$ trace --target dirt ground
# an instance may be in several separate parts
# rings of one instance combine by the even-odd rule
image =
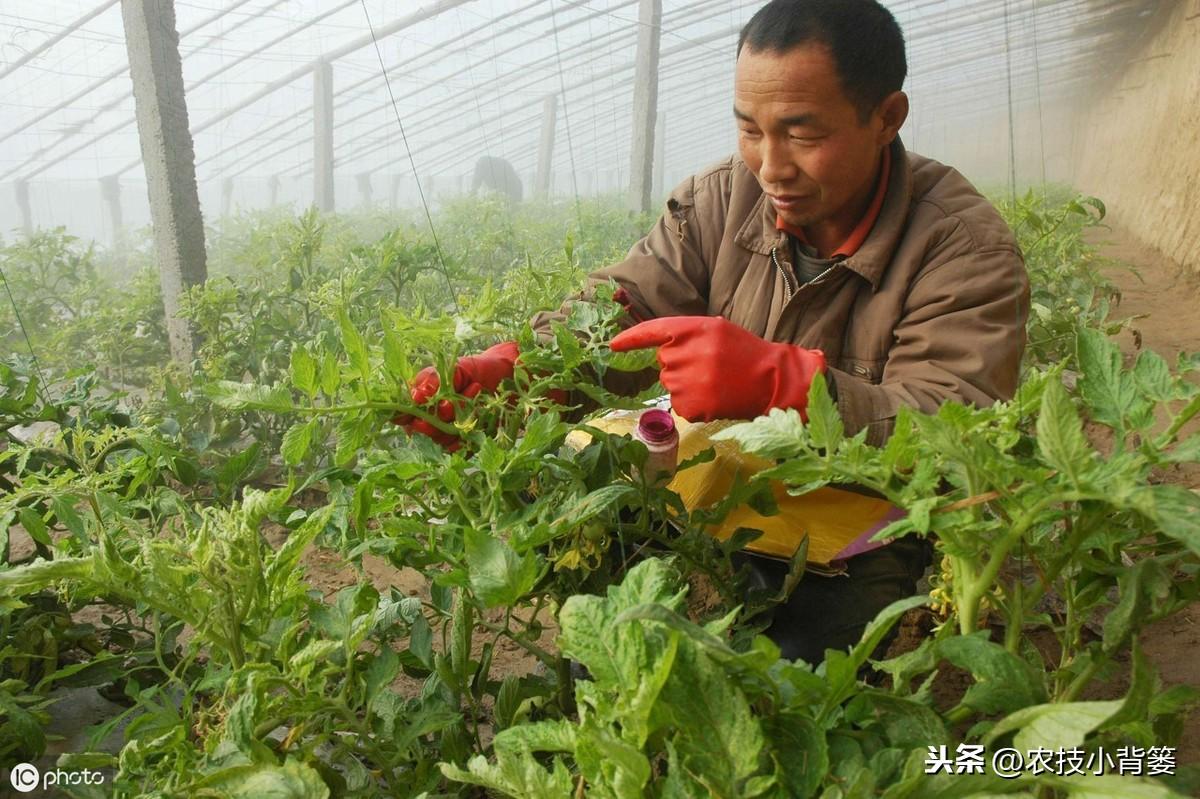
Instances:
[[[1196,312],[1200,297],[1200,285],[1195,276],[1186,274],[1151,250],[1137,244],[1119,229],[1095,237],[1106,257],[1135,267],[1137,276],[1123,269],[1110,272],[1111,279],[1121,288],[1123,294],[1117,316],[1146,315],[1133,323],[1136,333],[1124,332],[1119,339],[1127,357],[1137,352],[1137,344],[1155,351],[1173,364],[1179,353],[1200,352],[1200,315]],[[1155,665],[1165,686],[1183,684],[1200,687],[1200,603],[1196,603],[1176,616],[1152,626],[1143,637],[1144,650]],[[1177,762],[1181,764],[1200,763],[1200,710],[1189,719],[1180,743]],[[1200,470],[1194,467],[1163,474],[1163,480],[1200,490]],[[1197,432],[1198,425],[1192,423],[1187,430]]]

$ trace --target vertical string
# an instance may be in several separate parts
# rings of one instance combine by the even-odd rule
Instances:
[[[1038,0],[1031,0],[1032,8],[1032,40],[1035,75],[1035,85],[1038,125],[1042,193],[1044,198],[1047,184],[1044,126],[1041,86],[1039,48],[1038,41]]]
[[[1016,201],[1016,165],[1012,70],[1011,47],[1011,30],[1009,6],[1009,0],[1003,0],[1005,45],[1004,49],[1006,66],[1008,120],[1009,152],[1009,179],[1010,199],[1015,207]]]

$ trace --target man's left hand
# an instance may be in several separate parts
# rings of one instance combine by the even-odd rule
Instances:
[[[813,377],[827,369],[823,352],[782,343],[769,342],[720,317],[681,316],[660,318],[640,323],[616,336],[611,343],[612,350],[618,352],[653,347],[659,347],[660,380],[669,393],[675,412],[689,421],[711,421],[717,419],[749,419],[764,414],[771,408],[795,408],[806,418],[807,396]]]

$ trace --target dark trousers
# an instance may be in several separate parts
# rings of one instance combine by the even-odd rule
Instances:
[[[913,596],[919,581],[932,560],[933,548],[929,541],[909,535],[881,548],[857,555],[846,562],[847,574],[827,576],[811,572],[806,573],[786,602],[774,608],[766,635],[780,647],[782,656],[792,660],[799,658],[813,665],[823,662],[825,649],[847,650],[858,642],[866,626],[884,607],[897,600]],[[774,593],[782,587],[788,565],[777,560],[751,555],[740,555],[751,570],[752,581]],[[894,628],[876,651],[875,658],[882,657],[898,630]]]

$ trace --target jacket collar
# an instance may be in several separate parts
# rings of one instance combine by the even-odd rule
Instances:
[[[882,208],[870,234],[857,252],[842,262],[847,268],[864,277],[876,291],[902,236],[909,212],[912,193],[911,167],[904,147],[898,135],[891,144],[891,170]],[[759,190],[760,196],[735,237],[735,242],[757,253],[768,255],[774,247],[787,251],[786,234],[776,228],[777,214],[765,195]]]

